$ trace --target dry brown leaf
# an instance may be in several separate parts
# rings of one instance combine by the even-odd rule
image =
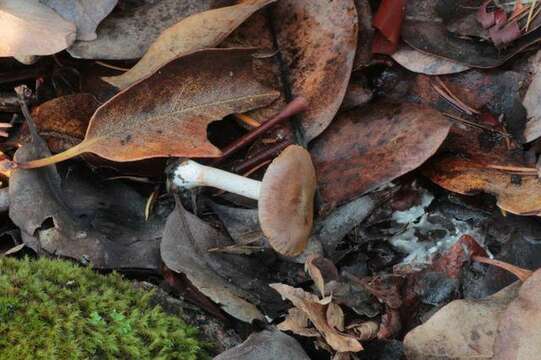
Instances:
[[[354,338],[348,335],[340,333],[329,325],[326,318],[326,306],[321,304],[319,298],[301,289],[292,287],[284,284],[275,283],[269,285],[274,289],[284,298],[292,302],[294,306],[304,312],[323,336],[328,344],[336,351],[341,352],[357,352],[363,349],[362,345]]]
[[[344,330],[344,314],[340,306],[340,305],[331,302],[327,307],[326,315],[327,323],[332,327],[338,330],[343,332]]]
[[[165,30],[151,46],[143,57],[133,68],[119,76],[103,78],[104,80],[120,89],[124,89],[141,79],[145,78],[170,61],[199,49],[215,47],[243,22],[256,11],[277,0],[247,0],[233,6],[210,10],[196,14],[184,19],[175,25]]]
[[[436,152],[447,136],[451,124],[438,112],[429,108],[410,104],[393,104],[382,102],[377,102],[370,105],[339,114],[327,131],[315,141],[310,149],[317,172],[319,189],[324,209],[331,209],[380,186],[418,167]]]
[[[32,116],[36,124],[40,136],[45,139],[49,148],[53,153],[65,151],[81,142],[83,139],[89,123],[90,119],[95,111],[99,107],[99,103],[92,94],[84,93],[80,93],[61,97],[48,101],[32,109]],[[25,123],[14,142],[19,143],[25,143],[30,141],[30,136],[27,125]]]
[[[366,341],[374,339],[377,335],[379,330],[380,325],[374,321],[366,321],[359,324],[355,324],[347,327],[349,329],[351,329],[357,334],[357,338],[361,341]]]
[[[164,263],[168,268],[178,273],[183,273],[200,292],[222,307],[223,310],[238,319],[249,323],[256,319],[264,320],[263,314],[256,306],[261,307],[269,316],[273,317],[283,310],[283,303],[274,291],[268,288],[268,271],[257,259],[238,255],[217,253],[207,251],[220,245],[228,245],[232,242],[223,234],[202,220],[185,210],[177,198],[177,206],[167,220],[160,247],[161,256]]]
[[[402,44],[397,51],[390,56],[398,63],[405,68],[413,72],[429,75],[441,75],[458,73],[470,69],[468,66],[431,55],[423,53],[404,44]]]
[[[217,157],[222,153],[207,140],[207,124],[233,113],[240,113],[269,104],[280,94],[262,85],[255,80],[252,72],[251,59],[254,49],[206,49],[183,57],[168,64],[152,76],[121,92],[99,108],[91,119],[84,141],[65,152],[43,159],[19,165],[24,168],[44,166],[71,158],[78,155],[89,152],[114,161],[130,161],[156,157],[176,156],[181,157]]]
[[[501,317],[494,346],[494,356],[493,360],[505,360],[509,359],[526,360],[534,360],[538,359],[541,352],[541,271],[537,270],[522,284],[517,297],[507,308]]]
[[[67,51],[74,57],[88,59],[119,60],[137,59],[143,56],[153,42],[157,39],[161,32],[188,16],[219,6],[228,6],[233,0],[138,0],[136,1],[123,1],[124,7],[121,11],[112,13],[101,23],[97,30],[98,38],[93,41],[77,41]]]
[[[443,307],[426,322],[410,331],[404,339],[404,345],[407,358],[411,360],[422,360],[431,358],[468,360],[479,359],[491,359],[494,354],[493,344],[498,330],[498,325],[507,307],[517,295],[520,285],[516,283],[505,288],[493,295],[481,300],[456,300]]]
[[[284,321],[277,325],[279,330],[284,331],[290,331],[298,335],[309,337],[319,337],[320,335],[318,331],[312,328],[308,328],[308,323],[309,319],[305,312],[297,308],[290,308],[286,317]]]
[[[279,0],[273,10],[273,17],[276,21],[278,45],[289,68],[289,74],[293,95],[306,97],[310,105],[310,109],[299,116],[306,141],[310,141],[316,137],[330,124],[341,104],[350,78],[357,45],[357,13],[353,0]]]
[[[497,196],[497,205],[502,209],[508,212],[519,215],[541,215],[541,184],[536,176],[515,174],[486,166],[490,165],[476,161],[470,161],[457,157],[447,156],[435,160],[424,172],[434,182],[447,190],[467,195],[484,192]]]
[[[65,20],[53,10],[35,0],[4,0],[0,2],[0,37],[2,40],[0,43],[0,57],[32,55],[50,55],[61,51],[67,48],[75,41],[76,35],[76,28],[74,24]]]
[[[39,0],[41,3],[46,5],[54,10],[65,19],[76,24],[77,30],[77,40],[89,41],[97,39],[96,29],[99,24],[114,8],[119,0]]]
[[[316,255],[309,255],[306,261],[305,266],[305,271],[307,271],[320,293],[322,297],[326,297],[325,287],[325,283],[334,280],[338,280],[338,273],[336,268],[334,264],[329,260],[320,256]]]

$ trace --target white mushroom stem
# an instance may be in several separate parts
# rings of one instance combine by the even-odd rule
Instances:
[[[192,160],[185,160],[175,169],[174,174],[173,183],[181,188],[189,189],[201,186],[208,186],[217,188],[229,192],[244,196],[255,200],[259,200],[261,182],[211,167],[202,165]]]

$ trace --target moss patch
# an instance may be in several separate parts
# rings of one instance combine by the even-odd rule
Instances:
[[[151,294],[135,288],[118,274],[104,276],[68,262],[44,259],[34,260],[18,260],[11,258],[0,257],[0,359],[171,359],[187,360],[204,358],[205,355],[195,329],[185,324],[181,319],[167,314],[158,306],[150,306]]]

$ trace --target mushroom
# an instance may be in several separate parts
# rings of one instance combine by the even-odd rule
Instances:
[[[186,160],[179,164],[174,171],[173,182],[178,187],[188,189],[201,186],[209,186],[244,196],[258,201],[258,214],[260,225],[271,246],[278,252],[287,256],[295,256],[301,253],[308,243],[313,223],[313,206],[316,183],[316,173],[309,152],[299,145],[290,145],[270,164],[261,182],[218,169],[203,165],[191,160]]]

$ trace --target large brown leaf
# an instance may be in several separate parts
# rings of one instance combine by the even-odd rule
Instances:
[[[446,137],[450,128],[449,122],[439,113],[431,109],[410,104],[393,104],[380,102],[368,106],[339,114],[329,129],[312,144],[311,151],[318,176],[320,194],[325,208],[332,208],[360,195],[415,169],[435,153]]]
[[[259,305],[272,316],[276,316],[276,311],[281,308],[279,297],[267,287],[269,273],[258,259],[229,254],[211,253],[208,249],[232,244],[230,240],[224,235],[194,215],[186,211],[177,200],[177,207],[170,215],[167,221],[161,244],[161,256],[163,261],[168,268],[179,273],[184,273],[197,289],[221,306],[226,312],[242,321],[251,322],[255,319],[263,319],[263,315],[255,305]]]
[[[291,89],[294,95],[305,97],[310,104],[310,108],[300,116],[305,138],[307,142],[315,138],[329,125],[339,108],[346,91],[353,65],[357,43],[357,14],[353,0],[280,0],[275,6],[273,16],[276,20],[278,45],[283,54],[288,66]]]
[[[90,262],[97,268],[117,269],[122,268],[140,268],[158,271],[160,265],[159,250],[161,234],[165,221],[165,214],[156,215],[147,222],[144,216],[145,198],[134,190],[123,184],[112,182],[102,182],[81,168],[69,168],[60,175],[53,165],[46,168],[16,171],[10,179],[9,192],[11,203],[9,214],[10,218],[21,230],[21,236],[25,244],[40,253],[72,258],[77,261]],[[20,148],[15,155],[17,160],[26,161],[49,153],[44,142],[38,138],[34,138],[33,142]]]
[[[91,41],[77,41],[67,51],[76,58],[93,59],[104,59],[115,60],[136,59],[142,57],[152,43],[157,39],[161,32],[184,18],[196,13],[217,7],[230,5],[234,0],[142,0],[138,1],[123,1],[124,5],[122,11],[115,11],[102,22],[97,30],[98,39]]]
[[[513,284],[493,295],[479,300],[455,300],[443,307],[425,323],[415,328],[408,333],[404,340],[405,351],[408,359],[414,360],[435,359],[458,359],[462,360],[485,359],[491,359],[494,354],[493,346],[499,323],[507,307],[513,300],[518,293],[519,285]]]
[[[206,136],[207,124],[233,113],[240,113],[266,105],[278,97],[279,93],[260,84],[254,78],[251,59],[254,49],[209,49],[196,52],[169,63],[150,77],[119,93],[97,110],[90,122],[84,141],[67,151],[49,158],[27,164],[21,164],[21,167],[36,167],[43,166],[89,152],[114,161],[130,161],[156,157],[174,156],[183,157],[216,157],[221,154],[220,150],[210,143]]]
[[[521,287],[517,297],[507,308],[501,317],[494,346],[494,360],[518,359],[523,360],[536,360],[541,352],[541,271],[537,270],[524,283]]]
[[[31,111],[39,133],[46,141],[51,152],[56,153],[64,151],[80,143],[83,139],[90,119],[95,111],[100,105],[93,95],[86,93],[80,93],[61,97],[48,101],[36,107]],[[30,142],[30,136],[27,125],[24,124],[21,131],[13,142],[20,143],[26,143]]]
[[[0,44],[0,56],[50,55],[63,50],[70,46],[74,42],[76,35],[76,28],[74,24],[65,20],[53,10],[35,0],[3,0],[0,4],[0,37],[2,40]]]
[[[210,10],[196,14],[184,19],[178,23],[162,32],[158,38],[150,47],[143,57],[133,68],[121,75],[113,77],[107,77],[103,79],[121,90],[125,88],[139,80],[153,73],[162,66],[170,61],[199,49],[215,47],[222,41],[245,20],[255,12],[264,6],[277,0],[248,0],[233,6]]]

